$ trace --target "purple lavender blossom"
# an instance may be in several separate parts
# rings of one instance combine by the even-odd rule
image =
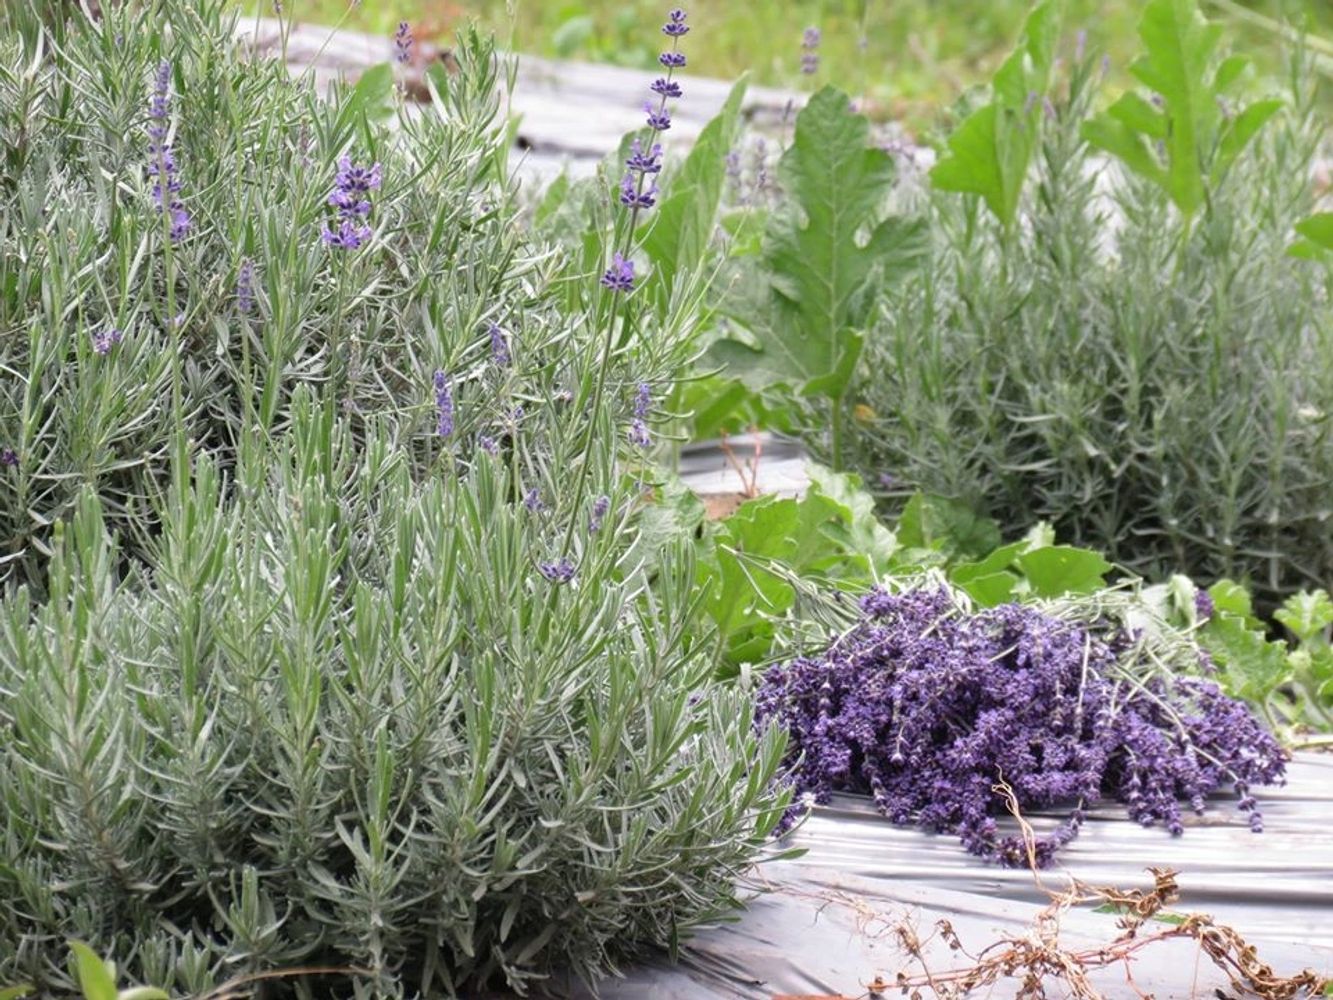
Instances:
[[[663,66],[669,69],[673,69],[684,68],[687,64],[686,56],[682,53],[673,51],[671,52],[665,52],[659,55],[659,63]]]
[[[17,453],[14,449],[8,447],[0,448],[0,466],[15,467],[19,466],[19,459]]]
[[[622,179],[619,200],[622,205],[638,210],[644,210],[652,208],[655,203],[658,192],[658,186],[654,183],[646,190],[642,190],[640,182],[636,182],[633,173],[626,173]]]
[[[452,435],[455,427],[454,414],[454,403],[451,386],[445,373],[441,370],[437,370],[434,375],[435,404],[437,415],[437,423],[436,434],[441,437],[447,438]]]
[[[539,571],[548,581],[559,584],[567,583],[573,580],[576,570],[574,564],[567,558],[562,558],[557,561],[541,562],[538,567]]]
[[[179,171],[171,145],[167,140],[170,99],[171,65],[164,59],[159,65],[155,78],[155,91],[150,103],[150,116],[152,121],[148,129],[150,140],[148,151],[151,158],[146,169],[153,182],[151,193],[159,214],[165,214],[170,221],[169,234],[173,242],[180,241],[190,229],[190,216],[177,196],[181,189]]]
[[[671,115],[665,108],[661,107],[654,109],[650,103],[645,103],[644,108],[647,115],[646,122],[649,128],[659,132],[669,130],[671,126]]]
[[[489,455],[493,456],[498,455],[499,447],[497,440],[492,435],[484,434],[480,434],[478,440],[478,444],[482,451]]]
[[[818,71],[819,63],[818,49],[821,41],[821,34],[818,28],[811,27],[804,30],[802,41],[801,72],[806,75],[813,75]]]
[[[507,341],[503,331],[498,324],[491,322],[488,326],[490,345],[491,360],[497,367],[504,367],[510,363],[511,357]]]
[[[533,487],[526,492],[523,502],[524,506],[529,513],[535,514],[547,510],[546,505],[542,500],[540,491],[537,487]]]
[[[633,291],[635,278],[633,261],[625,258],[621,253],[617,252],[613,256],[612,264],[604,273],[601,279],[601,284],[614,292],[627,293]]]
[[[236,291],[237,308],[242,314],[247,314],[253,311],[255,303],[253,286],[254,274],[253,262],[248,258],[242,261],[237,280]]]
[[[105,356],[110,352],[113,346],[123,341],[123,332],[116,328],[108,328],[101,331],[95,331],[91,333],[92,346],[96,354]]]
[[[627,433],[628,439],[632,445],[641,448],[648,448],[651,444],[651,437],[646,420],[651,404],[651,389],[647,382],[640,382],[637,387],[635,403],[631,423]]]
[[[634,172],[645,174],[658,174],[662,168],[662,145],[654,144],[649,151],[645,153],[642,142],[639,138],[634,138],[631,148],[631,154],[626,161],[627,168]]]
[[[667,23],[662,28],[663,33],[674,38],[678,38],[687,34],[690,29],[685,23],[687,15],[683,9],[676,8],[669,11]]]
[[[670,98],[677,99],[683,96],[682,90],[678,83],[668,78],[657,78],[650,86],[650,90],[664,98]]]
[[[325,245],[337,249],[357,249],[371,239],[372,231],[365,221],[372,208],[368,193],[379,188],[381,183],[381,167],[378,162],[368,167],[356,165],[346,154],[339,158],[333,189],[326,202],[337,210],[338,224],[336,230],[325,224],[320,235]]]
[[[408,63],[411,59],[411,54],[414,41],[408,21],[400,21],[394,36],[395,60],[400,63]]]
[[[603,525],[604,520],[610,509],[611,502],[609,496],[601,495],[593,502],[588,528],[589,533],[597,533]]]

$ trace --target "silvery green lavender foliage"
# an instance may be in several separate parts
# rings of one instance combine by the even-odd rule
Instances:
[[[650,592],[630,558],[635,529],[611,517],[583,542],[578,582],[552,581],[539,563],[554,530],[513,502],[510,464],[485,455],[464,474],[419,479],[385,422],[376,421],[362,441],[306,388],[294,400],[291,430],[267,449],[246,449],[232,481],[207,457],[164,500],[147,570],[129,572],[91,489],[81,491],[73,518],[56,529],[47,601],[33,613],[22,589],[0,604],[0,980],[59,985],[65,940],[74,936],[116,957],[128,976],[194,993],[234,974],[311,963],[369,969],[365,996],[442,995],[491,979],[519,989],[556,967],[592,977],[636,945],[661,944],[732,904],[731,877],[757,856],[786,803],[768,790],[784,746],[778,733],[754,738],[744,698],[706,684],[712,659],[681,640],[692,603],[692,572],[682,544],[668,544]]]
[[[1008,865],[1029,864],[1023,838],[1003,833],[997,819],[1009,811],[995,785],[1008,783],[1021,811],[1067,808],[1065,820],[1035,841],[1035,862],[1042,867],[1079,832],[1085,809],[1108,797],[1124,803],[1132,820],[1183,833],[1181,801],[1202,815],[1206,797],[1221,789],[1234,791],[1253,831],[1263,830],[1251,788],[1281,780],[1285,757],[1280,746],[1244,704],[1227,697],[1208,678],[1167,673],[1148,676],[1132,662],[1140,647],[1132,636],[1053,616],[1035,607],[1011,604],[973,613],[945,586],[915,588],[896,595],[877,589],[862,600],[864,620],[822,652],[769,668],[756,695],[759,722],[779,722],[791,735],[788,758],[792,787],[808,804],[826,802],[833,791],[866,792],[893,822],[957,835],[968,852]],[[786,818],[791,821],[804,807],[798,802]]]
[[[1320,135],[1307,78],[1294,70],[1286,109],[1259,135],[1215,186],[1188,228],[1162,189],[1120,170],[1089,148],[1079,133],[1102,88],[1096,55],[1069,62],[1068,96],[1056,96],[1046,114],[1018,224],[1010,231],[974,201],[950,192],[933,192],[927,208],[935,238],[929,264],[878,311],[853,394],[872,416],[850,428],[849,463],[870,480],[891,472],[902,496],[917,489],[955,499],[1016,529],[1044,519],[1069,543],[1099,550],[1149,579],[1181,571],[1204,583],[1225,577],[1250,581],[1266,608],[1289,592],[1333,579],[1328,483],[1333,476],[1333,320],[1328,269],[1287,255],[1295,223],[1310,213],[1310,175]]]
[[[146,12],[127,3],[58,26],[60,44],[38,50],[35,33],[0,37],[0,275],[0,896],[0,982],[31,981],[48,994],[67,990],[66,939],[84,940],[135,979],[195,994],[233,975],[315,963],[366,970],[321,986],[321,995],[447,996],[485,981],[521,989],[560,969],[594,978],[632,948],[665,944],[734,903],[733,877],[759,857],[787,802],[771,785],[784,747],[781,733],[755,737],[744,701],[706,686],[713,658],[699,641],[689,540],[645,532],[641,483],[622,469],[638,383],[670,391],[690,354],[688,302],[638,319],[632,339],[603,359],[597,267],[582,276],[591,296],[568,295],[555,253],[520,230],[494,85],[501,69],[489,44],[466,33],[455,50],[460,72],[431,78],[438,97],[420,116],[394,116],[391,77],[373,71],[326,102],[280,66],[244,58],[233,42],[230,3],[163,0]],[[152,97],[162,59],[173,67],[172,139],[189,226],[172,240],[144,169]],[[355,228],[356,247],[321,237],[346,222]],[[584,388],[600,380],[615,388],[593,403]]]
[[[52,526],[69,513],[83,484],[93,485],[127,555],[138,556],[156,529],[153,501],[167,488],[175,413],[159,404],[179,385],[184,436],[229,466],[245,433],[281,433],[297,386],[332,386],[355,431],[372,414],[416,422],[432,410],[434,371],[445,371],[456,410],[448,448],[423,433],[409,445],[422,465],[466,458],[479,443],[523,466],[547,452],[566,470],[579,467],[591,410],[560,401],[591,377],[589,303],[550,295],[558,255],[528,240],[518,225],[496,86],[502,66],[488,41],[465,34],[456,49],[460,73],[433,78],[439,95],[427,112],[397,121],[391,77],[373,72],[326,104],[310,79],[293,80],[274,62],[246,59],[232,38],[234,7],[219,0],[160,0],[149,12],[116,3],[93,23],[77,11],[44,30],[35,21],[0,38],[0,406],[0,581],[22,581],[42,592]],[[688,303],[636,322],[636,340],[604,367],[611,386],[668,385],[691,349],[680,338]],[[175,170],[165,172],[167,201],[179,201],[189,223],[169,241],[148,170],[163,120]],[[501,369],[491,363],[490,323],[499,324],[515,363]],[[163,61],[171,65],[169,119],[156,117]],[[617,390],[617,425],[627,427],[634,401]],[[558,427],[532,415],[549,407],[572,420]],[[22,4],[5,15],[24,19]]]

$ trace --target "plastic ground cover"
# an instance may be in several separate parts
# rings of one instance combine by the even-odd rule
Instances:
[[[896,827],[877,813],[867,799],[843,795],[811,816],[786,842],[808,850],[803,857],[764,864],[756,878],[770,890],[752,900],[737,922],[702,929],[682,945],[678,962],[650,961],[627,969],[624,978],[604,982],[597,993],[606,1000],[712,1000],[790,995],[864,997],[875,979],[892,984],[899,971],[920,971],[902,950],[893,926],[906,919],[925,939],[938,919],[948,920],[973,955],[1003,936],[1024,933],[1049,900],[1026,871],[1002,869],[966,855],[953,837]],[[1257,790],[1266,831],[1252,834],[1230,800],[1216,799],[1204,817],[1188,817],[1183,837],[1137,826],[1113,803],[1092,811],[1079,837],[1057,856],[1056,866],[1041,875],[1044,886],[1058,891],[1072,876],[1089,885],[1149,889],[1149,866],[1176,870],[1181,894],[1170,913],[1203,912],[1238,931],[1276,973],[1287,976],[1308,968],[1333,976],[1333,755],[1298,754],[1289,766],[1287,786]],[[1090,975],[1091,982],[1105,998],[1234,997],[1238,995],[1192,940],[1172,940],[1142,950],[1127,973],[1122,964]],[[1091,949],[1117,936],[1116,916],[1083,906],[1061,920],[1061,943]],[[967,963],[937,939],[923,953],[933,973],[940,973]],[[976,992],[978,996],[1013,997],[1022,983],[1014,978]],[[1061,982],[1048,980],[1048,997],[1069,996]],[[591,991],[578,987],[559,991],[568,996],[592,997]],[[1053,820],[1036,815],[1034,827]]]

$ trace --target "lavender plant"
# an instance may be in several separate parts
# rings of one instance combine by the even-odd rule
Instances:
[[[1093,548],[1150,580],[1181,572],[1206,583],[1228,576],[1251,584],[1265,609],[1297,589],[1326,583],[1333,575],[1322,484],[1333,471],[1333,442],[1325,420],[1333,394],[1327,270],[1287,254],[1295,224],[1311,212],[1311,168],[1322,140],[1307,73],[1294,66],[1287,107],[1209,183],[1209,194],[1188,225],[1167,189],[1107,161],[1088,145],[1083,129],[1104,84],[1097,54],[1072,60],[1045,122],[1015,229],[951,193],[931,195],[928,212],[936,241],[929,264],[878,312],[851,397],[867,406],[868,419],[849,424],[851,464],[870,482],[883,471],[895,476],[892,505],[914,490],[941,495],[1015,528],[1043,519],[1072,544]]]
[[[1078,833],[1087,809],[1107,797],[1124,803],[1131,818],[1147,826],[1160,824],[1175,836],[1183,833],[1182,802],[1202,815],[1209,795],[1224,789],[1234,791],[1253,831],[1263,826],[1251,789],[1281,780],[1285,756],[1279,745],[1243,704],[1223,695],[1214,681],[1198,676],[1145,672],[1140,641],[1121,630],[1056,617],[1035,607],[1010,604],[974,613],[945,586],[929,586],[898,593],[876,590],[861,601],[865,619],[821,652],[770,668],[757,693],[757,721],[780,723],[791,735],[788,758],[791,785],[806,804],[826,802],[834,791],[865,792],[891,821],[957,835],[968,852],[1009,866],[1030,863],[1022,837],[1004,833],[999,819],[1008,811],[996,785],[1007,784],[1022,811],[1065,808],[1064,820],[1036,840],[1035,861],[1043,866]],[[789,822],[805,807],[799,802],[788,815]]]
[[[160,0],[147,20],[129,3],[60,24],[61,45],[0,36],[0,140],[14,193],[0,208],[0,737],[0,981],[28,980],[46,994],[70,989],[63,942],[73,935],[118,958],[127,976],[197,995],[232,975],[314,963],[359,971],[328,986],[330,995],[443,995],[496,984],[523,991],[557,971],[594,978],[634,949],[665,945],[734,904],[733,876],[761,856],[786,800],[771,789],[783,736],[754,736],[744,699],[707,686],[714,662],[700,641],[689,540],[653,531],[627,432],[681,376],[697,302],[677,296],[634,318],[624,343],[607,329],[607,307],[639,298],[634,241],[618,242],[623,293],[598,286],[606,260],[576,277],[521,229],[495,84],[503,68],[489,42],[465,32],[454,50],[460,71],[429,81],[434,103],[420,115],[397,114],[387,65],[323,100],[312,84],[237,49],[233,5],[222,0]],[[161,59],[172,65],[171,147],[188,153],[187,230],[174,240],[150,190],[155,179],[169,211],[172,173],[144,171]],[[657,174],[639,171],[635,202],[650,198]],[[676,66],[684,13],[667,18]],[[615,241],[636,230],[627,205]]]

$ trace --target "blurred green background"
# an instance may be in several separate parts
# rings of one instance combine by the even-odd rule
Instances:
[[[800,85],[801,32],[812,25],[822,31],[821,66],[815,82],[831,82],[867,97],[879,116],[921,121],[957,98],[968,86],[986,80],[1015,39],[1029,5],[1028,0],[695,0],[685,4],[693,30],[688,39],[690,72],[727,79],[749,69],[758,82],[783,86]],[[399,20],[412,22],[417,37],[447,41],[459,23],[473,17],[515,50],[568,58],[588,59],[646,68],[652,66],[661,40],[656,28],[671,0],[360,0],[285,0],[284,9],[300,20],[339,23],[370,32],[391,33]],[[1269,70],[1280,68],[1281,32],[1300,24],[1316,34],[1326,81],[1333,72],[1333,0],[1201,0],[1208,15],[1228,25],[1232,42]],[[1142,5],[1138,0],[1068,0],[1067,33],[1087,29],[1091,43],[1108,53],[1115,69],[1120,71],[1139,48],[1135,28]]]

